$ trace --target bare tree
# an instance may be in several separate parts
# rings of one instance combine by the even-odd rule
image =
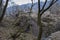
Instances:
[[[32,4],[30,10],[29,17],[32,12],[33,6],[34,6],[33,4],[33,0],[31,0]]]
[[[35,5],[33,1],[34,0],[31,0],[31,4],[32,2],[31,7],[28,7],[29,11],[30,12],[26,12],[29,13],[30,18],[31,16],[32,10]]]
[[[2,0],[0,0],[0,17],[2,13]]]
[[[0,0],[0,7],[2,4],[2,0]]]
[[[42,36],[42,31],[43,33],[42,28],[41,18],[45,11],[46,11],[54,4],[59,0],[51,0],[48,7],[46,9],[45,7],[48,0],[45,0],[45,2],[41,10],[40,7],[40,0],[38,0],[38,22],[39,28],[39,32],[37,40],[41,40]]]
[[[6,3],[3,9],[2,14],[0,18],[0,23],[2,21],[5,14],[5,13],[8,3],[9,0],[6,0]]]

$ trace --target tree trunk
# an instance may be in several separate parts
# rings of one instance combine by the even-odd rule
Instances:
[[[2,0],[0,0],[0,16],[1,18],[2,10]]]
[[[5,14],[5,13],[8,3],[9,0],[6,0],[6,3],[3,9],[2,14],[0,18],[0,23],[2,21]]]
[[[41,40],[42,36],[42,28],[41,17],[43,15],[40,15],[40,0],[38,0],[38,21],[39,29],[39,33],[37,39],[37,40]]]
[[[2,4],[2,0],[0,0],[0,7]]]
[[[42,36],[42,31],[43,33],[42,28],[41,17],[39,13],[38,15],[38,22],[39,28],[39,32],[37,40],[41,40]]]

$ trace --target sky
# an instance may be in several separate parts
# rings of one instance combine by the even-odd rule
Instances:
[[[11,0],[14,2],[19,5],[30,3],[31,3],[31,0]],[[34,2],[37,2],[37,0],[34,0]]]
[[[31,3],[31,0],[10,0],[8,6],[9,7],[15,4],[10,4],[13,2],[18,5],[23,5],[24,4]],[[33,0],[34,3],[38,1],[38,0]],[[46,0],[40,0],[40,1],[44,2]],[[6,1],[7,0],[5,0],[5,1]]]
[[[31,3],[31,0],[12,0],[12,2],[14,2],[19,5],[30,3]],[[34,3],[38,1],[36,0],[34,0]],[[39,0],[43,2],[46,0]]]
[[[46,0],[39,0],[43,2]]]

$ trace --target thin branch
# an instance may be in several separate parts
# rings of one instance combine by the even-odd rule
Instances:
[[[45,5],[46,7],[47,0],[46,0],[41,10],[40,9],[40,13],[43,9],[44,10]]]
[[[41,15],[47,10],[54,4],[59,0],[53,1],[55,0],[52,0],[52,1],[48,7],[42,11],[40,15]]]
[[[31,10],[30,11],[26,13],[32,13],[32,10],[35,4],[32,2],[31,8],[29,7],[27,8]]]
[[[33,0],[31,0],[32,2],[31,8],[30,11],[31,13],[33,6]]]

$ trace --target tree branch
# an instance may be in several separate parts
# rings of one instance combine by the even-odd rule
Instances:
[[[40,9],[40,13],[43,9],[44,10],[45,5],[46,7],[47,0],[46,0],[41,10]]]
[[[52,0],[50,4],[46,9],[42,10],[40,15],[41,15],[46,11],[54,4],[59,0],[53,1],[55,0]]]

